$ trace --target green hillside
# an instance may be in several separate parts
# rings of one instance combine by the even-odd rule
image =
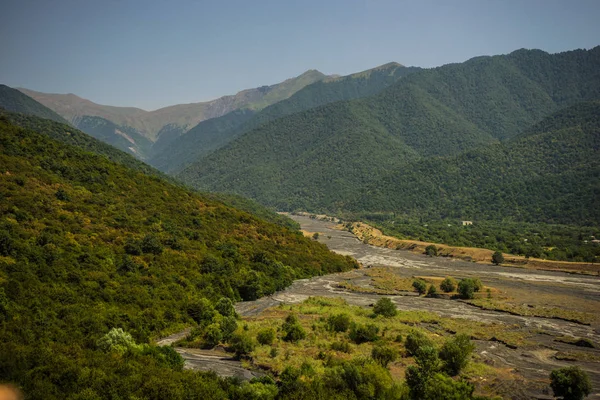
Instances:
[[[153,145],[151,141],[138,133],[134,128],[119,126],[108,120],[100,117],[84,116],[75,119],[74,122],[78,129],[99,140],[137,157],[138,159],[145,160],[148,156]]]
[[[537,50],[520,50],[504,56],[480,57],[465,62],[412,73],[375,96],[346,102],[338,102],[287,116],[258,127],[182,171],[177,176],[189,184],[206,190],[229,191],[253,198],[264,204],[286,210],[303,209],[336,212],[346,209],[350,202],[357,208],[355,197],[360,191],[373,186],[392,171],[404,170],[409,164],[420,158],[456,155],[471,149],[498,146],[499,142],[517,136],[552,112],[581,100],[600,99],[600,46],[588,51],[579,50],[551,55]],[[401,195],[418,201],[418,197],[409,191]],[[397,199],[389,197],[381,200],[388,206]],[[381,210],[378,202],[365,203]],[[544,214],[538,211],[530,216]]]
[[[0,111],[0,115],[8,119],[12,124],[38,132],[47,136],[52,139],[107,158],[109,160],[123,165],[131,169],[150,175],[174,182],[174,180],[148,165],[140,161],[134,157],[86,134],[68,125],[39,117],[17,113],[10,113]]]
[[[10,112],[22,113],[56,121],[61,123],[68,124],[66,120],[50,109],[17,90],[4,85],[0,84],[0,108]]]
[[[212,375],[182,371],[180,359],[171,349],[142,345],[160,334],[194,324],[207,298],[211,303],[224,295],[235,300],[255,298],[284,287],[296,278],[349,269],[355,265],[351,260],[331,253],[322,245],[286,228],[271,224],[151,176],[141,173],[48,137],[59,133],[41,134],[12,125],[5,115],[0,120],[0,304],[0,375],[2,379],[18,383],[30,399],[167,398],[224,398],[232,395],[234,388]],[[113,328],[120,328],[131,334],[138,346],[127,340],[118,346],[104,336]]]
[[[284,99],[290,96],[307,85],[326,78],[327,76],[315,70],[310,70],[298,76],[273,85],[243,90],[234,95],[227,95],[210,101],[169,106],[152,111],[147,111],[132,107],[117,107],[98,104],[86,99],[81,98],[73,94],[49,94],[21,88],[19,90],[43,104],[69,121],[75,123],[84,117],[100,117],[111,122],[119,127],[126,128],[131,132],[135,132],[152,142],[156,142],[162,134],[166,134],[171,138],[187,131],[203,120],[219,117],[235,110],[245,108],[259,110],[269,105]],[[82,126],[78,127],[88,133]]]
[[[600,226],[600,102],[585,102],[570,107],[553,114],[526,132],[505,142],[469,151],[454,157],[437,157],[413,162],[364,188],[357,199],[345,205],[347,210],[393,211],[402,215],[415,216],[426,219],[453,218],[467,220],[496,220],[511,219],[515,221],[540,222]]]
[[[394,83],[399,79],[421,69],[413,67],[404,67],[396,63],[391,63],[359,73],[343,77],[320,80],[305,87],[286,99],[275,103],[255,114],[248,110],[238,110],[220,117],[202,122],[185,134],[169,144],[155,151],[156,155],[149,160],[150,164],[166,172],[173,173],[185,166],[206,156],[241,135],[264,124],[282,117],[337,101],[354,99],[375,94]]]

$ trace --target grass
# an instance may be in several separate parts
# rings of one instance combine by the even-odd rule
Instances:
[[[374,316],[372,310],[347,304],[345,300],[340,298],[331,298],[311,297],[302,303],[294,305],[280,305],[264,311],[260,316],[243,318],[249,336],[255,338],[260,329],[271,328],[276,331],[276,338],[272,345],[257,345],[246,366],[270,370],[276,375],[282,372],[285,367],[290,366],[299,367],[309,365],[317,374],[322,373],[330,360],[347,360],[363,357],[370,357],[374,343],[370,342],[357,344],[350,340],[347,332],[334,333],[328,329],[327,320],[329,316],[344,313],[348,315],[355,324],[373,324],[379,328],[379,340],[375,343],[387,345],[395,349],[401,357],[388,365],[392,378],[399,382],[403,380],[406,367],[414,363],[414,359],[406,354],[404,341],[409,333],[414,330],[420,330],[440,348],[449,335],[456,333],[466,333],[474,339],[490,339],[494,337],[501,341],[516,345],[525,344],[526,336],[500,324],[485,324],[468,320],[443,318],[434,313],[425,311],[399,311],[396,317],[388,318]],[[508,372],[478,362],[472,362],[462,375],[478,386],[481,382],[481,377],[495,379],[502,376]],[[296,314],[300,323],[307,333],[306,338],[296,343],[284,342],[282,338],[281,326],[284,320],[290,313]],[[349,352],[332,350],[333,343],[348,343]],[[495,393],[479,387],[478,392]],[[398,336],[402,336],[402,341],[396,341]]]

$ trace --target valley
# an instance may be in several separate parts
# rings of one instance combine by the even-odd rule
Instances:
[[[419,296],[413,291],[399,290],[387,293],[400,312],[400,325],[418,326],[438,336],[464,332],[470,335],[476,345],[474,362],[493,368],[493,372],[469,375],[478,392],[516,399],[551,398],[548,385],[550,371],[559,367],[577,364],[589,374],[594,387],[600,387],[600,317],[596,314],[600,306],[600,277],[567,274],[562,272],[523,270],[519,268],[479,264],[441,257],[429,257],[402,250],[394,250],[364,244],[351,233],[340,229],[331,222],[300,216],[291,216],[306,231],[319,233],[319,240],[336,253],[352,256],[364,266],[360,269],[296,281],[287,289],[254,301],[237,303],[236,309],[246,323],[275,319],[281,320],[281,307],[299,307],[310,298],[342,298],[348,305],[368,308],[384,295],[377,294],[380,288],[370,271],[380,269],[387,273],[386,279],[422,277],[426,279],[442,278],[446,276],[480,278],[485,287],[493,288],[493,299],[521,304],[527,309],[552,308],[567,310],[587,319],[578,323],[559,315],[546,318],[482,309],[465,301],[446,298],[431,298]],[[186,360],[186,368],[213,369],[224,375],[250,379],[254,374],[240,363],[229,360],[226,354],[217,355],[194,349],[176,349]],[[578,347],[568,342],[567,338],[584,338],[595,344],[596,348]],[[163,340],[159,344],[168,344],[184,336],[180,334]],[[390,367],[392,371],[402,366],[406,361],[402,359]],[[295,359],[311,358],[301,351],[294,354]],[[596,392],[589,398],[600,398],[600,393]]]

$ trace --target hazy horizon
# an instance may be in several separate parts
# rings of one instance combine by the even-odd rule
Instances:
[[[383,1],[330,1],[325,4],[313,1],[297,4],[269,1],[254,4],[238,1],[223,3],[183,1],[176,4],[137,1],[92,3],[64,0],[53,2],[7,0],[0,8],[6,19],[0,30],[0,42],[4,50],[3,62],[0,66],[0,83],[47,93],[72,93],[99,104],[134,107],[152,110],[176,104],[208,101],[254,87],[274,84],[314,69],[328,75],[347,75],[394,61],[407,66],[432,67],[466,60],[476,56],[506,54],[521,48],[539,49],[552,53],[598,46],[600,3],[595,1],[517,1],[495,2],[464,0],[450,4],[432,1],[417,2]]]

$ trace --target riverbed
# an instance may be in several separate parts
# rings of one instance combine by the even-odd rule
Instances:
[[[481,264],[439,257],[429,257],[403,250],[395,250],[370,246],[359,241],[352,233],[339,229],[331,222],[300,216],[290,216],[307,232],[319,232],[318,240],[335,252],[353,257],[364,266],[357,270],[296,281],[285,290],[255,301],[238,303],[235,308],[242,317],[256,316],[268,308],[284,303],[289,304],[299,303],[311,296],[342,297],[350,304],[368,307],[382,296],[368,291],[372,280],[367,274],[369,267],[386,267],[399,277],[408,278],[419,276],[439,277],[452,276],[456,278],[477,277],[487,286],[494,288],[504,295],[514,297],[524,305],[531,307],[557,307],[594,314],[600,311],[600,277]],[[600,350],[596,348],[581,348],[555,339],[564,337],[587,338],[598,347],[600,343],[600,324],[596,318],[587,325],[560,319],[515,315],[504,312],[485,310],[458,300],[422,297],[409,293],[390,296],[400,311],[423,310],[433,312],[444,318],[462,319],[487,324],[501,324],[505,329],[521,332],[529,338],[527,345],[515,348],[494,340],[476,340],[478,360],[498,368],[504,368],[522,378],[518,385],[499,389],[511,398],[519,399],[552,397],[547,383],[550,370],[569,365],[578,365],[588,373],[595,389],[591,398],[600,398]],[[225,354],[178,348],[178,352],[186,359],[186,368],[213,370],[224,376],[237,376],[242,379],[249,379],[262,373],[244,369],[239,362],[232,360]],[[339,282],[350,282],[356,286],[367,289],[368,294],[338,288]],[[571,361],[556,357],[556,354],[577,353],[580,359]],[[171,337],[159,343],[169,345]]]

